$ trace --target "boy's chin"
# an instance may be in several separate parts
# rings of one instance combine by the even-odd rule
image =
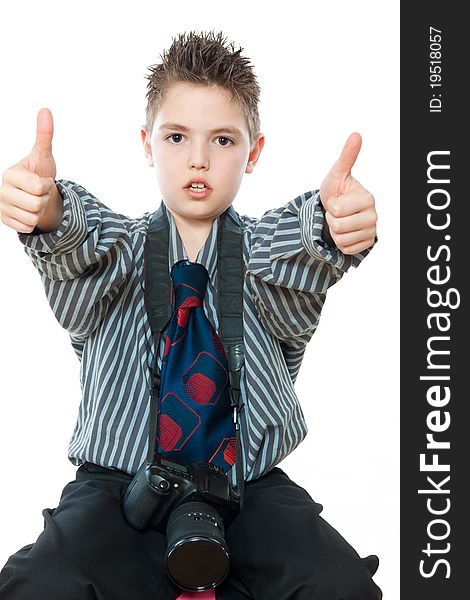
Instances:
[[[177,213],[182,216],[190,217],[191,216],[202,218],[216,218],[222,214],[231,205],[221,204],[212,203],[209,198],[199,199],[195,199],[189,198],[186,200],[174,202],[169,202],[163,198],[163,201],[166,207],[172,214]]]

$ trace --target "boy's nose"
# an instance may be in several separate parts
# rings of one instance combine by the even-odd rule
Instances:
[[[192,158],[191,158],[189,162],[189,167],[192,168],[205,168],[207,169],[209,165],[209,161],[204,159]]]
[[[191,168],[195,167],[196,168],[209,168],[209,160],[208,151],[202,148],[192,148],[190,153],[189,160],[189,167]]]

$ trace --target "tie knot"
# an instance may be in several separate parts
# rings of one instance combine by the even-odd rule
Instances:
[[[206,268],[201,263],[192,263],[186,260],[181,260],[174,264],[171,270],[171,277],[173,282],[175,295],[175,308],[186,308],[202,306],[207,287],[209,276]]]

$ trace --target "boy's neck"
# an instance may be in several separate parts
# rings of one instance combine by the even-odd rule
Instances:
[[[189,222],[177,214],[170,210],[174,220],[180,237],[187,252],[189,260],[193,262],[195,261],[200,250],[203,246],[211,230],[214,219],[203,221],[194,220]]]

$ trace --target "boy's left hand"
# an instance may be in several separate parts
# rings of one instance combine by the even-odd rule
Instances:
[[[355,254],[373,245],[376,233],[377,214],[375,208],[375,200],[371,193],[362,186],[351,174],[351,170],[356,160],[362,144],[362,137],[357,133],[352,133],[347,140],[339,158],[333,166],[323,181],[320,187],[320,198],[326,213],[325,217],[329,228],[329,234],[339,250],[345,254]]]

